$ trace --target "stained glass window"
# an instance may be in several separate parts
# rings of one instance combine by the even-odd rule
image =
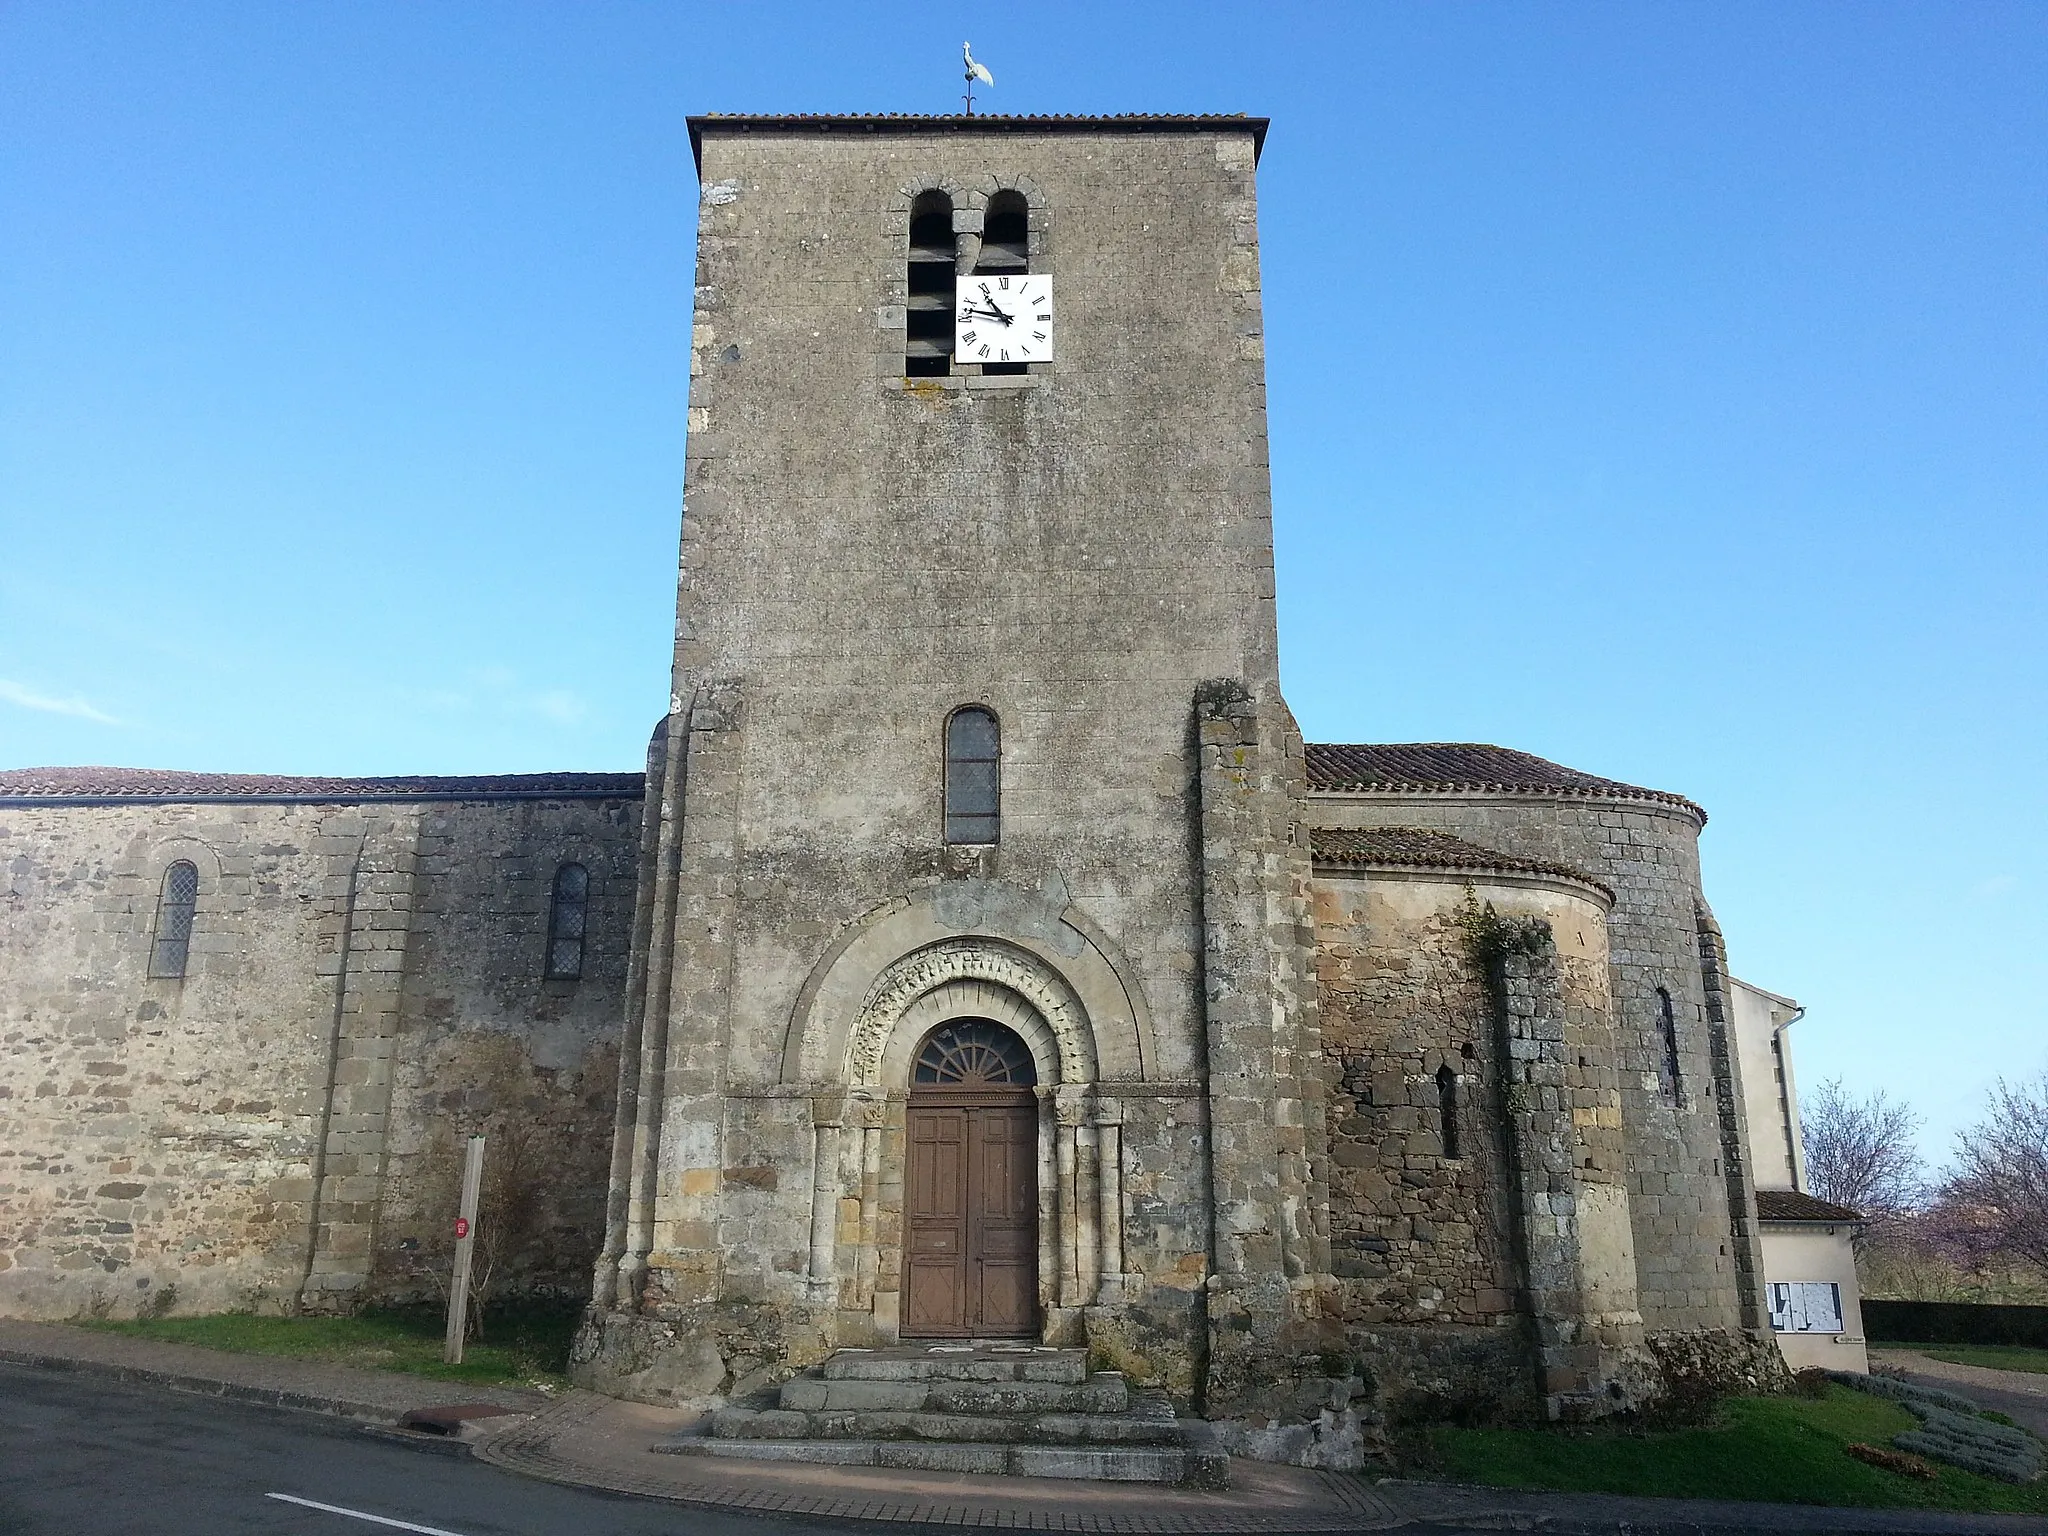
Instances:
[[[928,1036],[916,1060],[911,1079],[917,1084],[965,1087],[1030,1086],[1035,1084],[1035,1068],[1027,1046],[1011,1029],[989,1020],[965,1019],[943,1025]]]
[[[156,920],[155,937],[148,973],[151,977],[182,978],[186,972],[198,890],[198,871],[192,862],[181,860],[173,863],[166,869],[161,888]]]
[[[951,844],[996,844],[999,840],[1000,775],[1000,740],[998,723],[992,712],[976,706],[955,711],[947,722],[945,778],[945,841]]]
[[[559,868],[555,877],[551,909],[546,974],[549,979],[571,979],[580,977],[583,960],[588,891],[588,872],[580,863],[566,863]]]

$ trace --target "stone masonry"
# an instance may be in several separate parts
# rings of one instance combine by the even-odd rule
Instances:
[[[448,1212],[432,1205],[437,1145],[516,1101],[556,1127],[569,1152],[551,1207],[576,1233],[537,1281],[581,1290],[576,1254],[592,1252],[604,1173],[598,1126],[609,1120],[639,804],[636,780],[598,777],[600,796],[401,801],[265,782],[261,800],[199,774],[124,795],[52,794],[25,774],[0,774],[0,866],[9,882],[0,946],[0,1311],[30,1318],[143,1309],[330,1308],[427,1287],[413,1256],[437,1246]],[[593,871],[591,935],[581,979],[554,983],[541,978],[550,881],[569,857]],[[177,859],[200,870],[189,960],[182,978],[147,975],[162,874]]]

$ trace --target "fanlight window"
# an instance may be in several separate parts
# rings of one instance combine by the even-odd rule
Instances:
[[[945,841],[950,844],[996,844],[999,840],[1000,779],[1000,736],[997,718],[986,709],[971,707],[955,711],[947,721],[945,779]]]
[[[916,1060],[912,1074],[913,1084],[958,1087],[1019,1087],[1035,1085],[1035,1067],[1026,1045],[1012,1030],[991,1020],[969,1019],[943,1025],[928,1036]]]
[[[153,946],[148,975],[161,978],[182,978],[186,973],[198,888],[198,871],[193,863],[181,859],[167,867],[161,888]]]
[[[566,863],[559,868],[555,877],[550,917],[549,942],[545,974],[548,979],[572,979],[580,977],[583,961],[589,880],[586,868],[578,863]]]

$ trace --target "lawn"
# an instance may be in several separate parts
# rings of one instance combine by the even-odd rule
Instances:
[[[1939,1361],[2004,1370],[2048,1374],[2048,1349],[2010,1345],[1883,1343],[1872,1341],[1870,1348],[1912,1351]]]
[[[1494,1486],[1654,1496],[1752,1500],[1827,1505],[2048,1513],[2048,1479],[2028,1485],[2006,1484],[1942,1465],[1933,1482],[1921,1482],[1853,1460],[1843,1449],[1853,1441],[1888,1447],[1891,1437],[1916,1423],[1896,1402],[1831,1385],[1823,1398],[1739,1398],[1726,1401],[1709,1427],[1659,1432],[1605,1429],[1434,1430],[1426,1436],[1434,1464],[1425,1475]]]
[[[350,1317],[279,1317],[233,1314],[147,1320],[79,1320],[78,1327],[234,1352],[286,1356],[481,1385],[561,1385],[565,1380],[568,1353],[579,1315],[579,1308],[537,1305],[493,1307],[484,1324],[484,1339],[469,1342],[462,1365],[449,1366],[441,1361],[445,1322],[442,1312],[432,1308],[371,1309]]]

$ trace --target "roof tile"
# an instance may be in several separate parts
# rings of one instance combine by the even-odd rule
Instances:
[[[1569,865],[1518,857],[1488,849],[1439,830],[1405,827],[1384,827],[1365,829],[1312,829],[1313,856],[1318,863],[1343,867],[1390,867],[1540,875],[1561,878],[1593,888],[1612,902],[1614,893],[1604,883]]]
[[[1766,1221],[1802,1222],[1840,1224],[1859,1222],[1863,1219],[1860,1213],[1848,1207],[1823,1200],[1801,1191],[1758,1189],[1756,1195],[1759,1219]]]
[[[1310,789],[1333,792],[1474,793],[1549,794],[1598,799],[1646,800],[1681,807],[1705,821],[1705,811],[1685,797],[1587,774],[1524,752],[1481,743],[1399,743],[1391,744],[1306,744],[1305,753]]]
[[[645,793],[643,774],[583,773],[469,776],[323,777],[212,773],[106,767],[39,767],[0,771],[0,804],[163,802],[230,800],[329,802],[560,798],[639,798]]]

